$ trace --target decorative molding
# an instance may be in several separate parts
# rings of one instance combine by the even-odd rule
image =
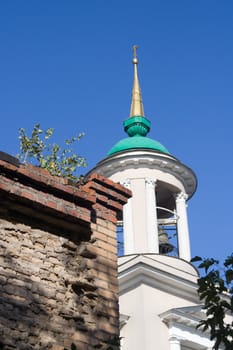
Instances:
[[[125,257],[119,259],[119,266],[118,270],[119,276],[119,287],[120,295],[142,284],[146,284],[153,288],[162,290],[172,295],[175,295],[185,299],[196,303],[198,302],[197,287],[196,281],[198,276],[192,274],[196,272],[191,264],[174,257],[163,256],[155,254],[141,255],[128,256],[128,261],[125,260]],[[185,268],[193,268],[193,273],[188,272],[184,272]],[[176,261],[182,263],[179,267],[175,267]],[[156,257],[163,260],[164,262],[156,260]]]
[[[176,342],[180,343],[180,341],[177,337],[173,336],[169,337],[169,342]]]
[[[130,317],[130,316],[124,314],[120,314],[120,330],[126,325]]]
[[[188,195],[184,192],[179,192],[181,193],[177,193],[175,196],[176,200],[179,201],[186,201],[188,199]]]
[[[146,150],[141,151],[131,150],[132,151],[122,152],[106,158],[99,162],[96,167],[86,174],[86,177],[90,176],[91,173],[100,173],[106,177],[111,177],[116,171],[121,170],[132,169],[136,169],[144,167],[156,170],[163,171],[176,177],[183,185],[188,196],[191,197],[195,191],[197,184],[197,180],[194,172],[188,167],[182,163],[176,158],[166,154],[163,154],[152,151]]]
[[[205,315],[203,311],[201,311],[201,305],[194,305],[196,306],[171,309],[159,315],[163,322],[167,325],[169,333],[169,341],[174,341],[176,344],[176,340],[180,341],[181,345],[185,346],[188,345],[192,349],[198,349],[203,348],[207,349],[212,348],[214,342],[209,340],[209,332],[203,332],[199,329],[196,328],[196,327]]]
[[[180,350],[181,348],[181,342],[179,338],[174,336],[171,336],[170,338],[169,336],[170,350]]]
[[[128,189],[131,189],[131,183],[130,179],[125,179],[125,180],[120,182],[121,185]]]
[[[145,184],[154,188],[155,188],[157,184],[157,180],[156,179],[152,179],[146,178],[145,180]]]

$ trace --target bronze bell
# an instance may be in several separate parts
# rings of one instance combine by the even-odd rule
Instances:
[[[166,232],[163,228],[159,227],[158,233],[159,245],[159,253],[162,254],[167,254],[173,251],[174,250],[174,246],[169,242],[168,234]]]

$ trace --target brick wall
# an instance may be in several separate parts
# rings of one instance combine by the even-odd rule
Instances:
[[[93,175],[86,184],[77,187],[71,186],[63,179],[51,176],[43,169],[18,164],[16,160],[0,154],[0,178],[0,349],[50,349],[57,350],[70,349],[71,343],[75,344],[78,350],[94,349],[96,345],[106,346],[109,340],[118,335],[118,300],[116,222],[124,204],[130,196],[130,192],[121,186],[98,175]]]

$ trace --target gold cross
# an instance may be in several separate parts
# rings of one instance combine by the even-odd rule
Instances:
[[[134,58],[137,58],[137,50],[139,46],[138,45],[134,45],[133,48],[133,54]]]

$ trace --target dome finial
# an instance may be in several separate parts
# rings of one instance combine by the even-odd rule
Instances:
[[[134,79],[132,93],[132,97],[130,113],[130,117],[139,116],[145,117],[144,116],[144,111],[143,106],[141,93],[139,83],[137,69],[138,60],[137,55],[137,51],[138,47],[139,46],[135,45],[133,47],[133,62],[132,60],[134,67]]]
[[[134,45],[133,48],[133,63],[137,64],[138,63],[137,54],[137,50],[139,46],[138,45]]]

